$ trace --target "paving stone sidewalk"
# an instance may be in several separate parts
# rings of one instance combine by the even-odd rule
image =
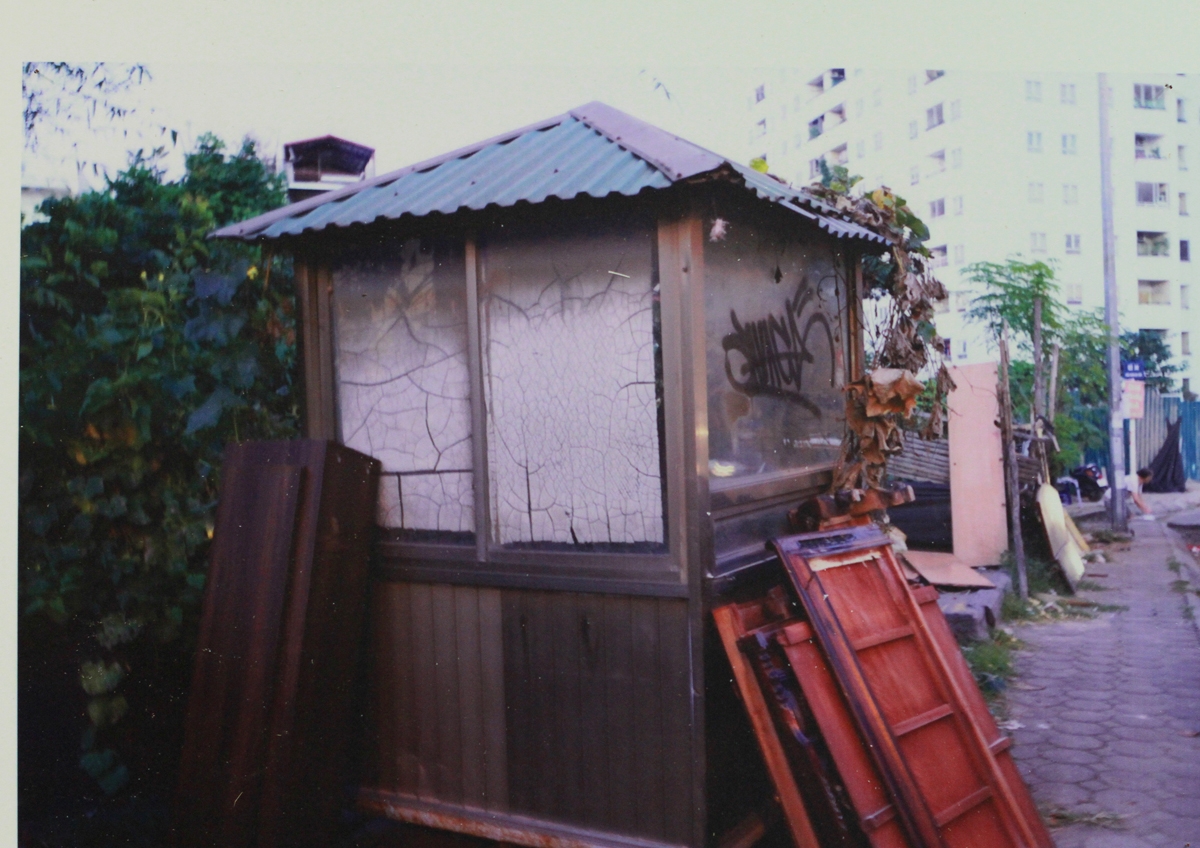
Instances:
[[[1111,590],[1081,593],[1101,603],[1126,605],[1127,611],[1100,613],[1094,620],[1018,625],[1014,634],[1028,646],[1016,654],[1016,678],[1007,695],[1009,717],[1024,726],[1014,729],[1014,756],[1040,807],[1089,816],[1100,813],[1122,816],[1118,829],[1077,823],[1053,831],[1059,848],[1123,848],[1200,846],[1200,736],[1186,735],[1200,729],[1200,631],[1184,612],[1186,596],[1172,589],[1173,580],[1190,579],[1191,587],[1200,587],[1200,568],[1173,544],[1172,532],[1156,521],[1133,521],[1136,538],[1130,549],[1088,569],[1108,576],[1096,580]],[[1167,568],[1170,557],[1188,561],[1180,575]],[[1200,617],[1200,599],[1192,593],[1190,605]]]

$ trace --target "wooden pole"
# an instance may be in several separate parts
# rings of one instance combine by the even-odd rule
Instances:
[[[1059,342],[1055,342],[1051,354],[1049,385],[1047,397],[1047,419],[1053,424],[1056,415],[1057,405],[1057,387],[1061,346]]]
[[[1045,392],[1042,321],[1043,307],[1042,297],[1035,297],[1033,303],[1032,332],[1032,339],[1034,366],[1034,376],[1033,397],[1031,405],[1031,423],[1035,423],[1038,417],[1044,414],[1045,409],[1044,402]]]
[[[1009,378],[1008,326],[1006,320],[1002,325],[1002,334],[999,341],[1000,353],[999,395],[1000,418],[1006,478],[1006,493],[1010,516],[1013,554],[1016,563],[1020,596],[1024,600],[1028,599],[1028,580],[1020,517],[1019,477],[1013,435],[1013,416]]]

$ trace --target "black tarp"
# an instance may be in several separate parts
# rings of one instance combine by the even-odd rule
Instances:
[[[1157,493],[1180,492],[1186,491],[1186,475],[1182,453],[1180,447],[1180,435],[1182,420],[1181,416],[1173,423],[1169,423],[1167,435],[1162,446],[1148,467],[1153,473],[1151,480],[1143,486],[1143,491]]]
[[[927,550],[952,552],[953,548],[949,485],[918,481],[911,481],[915,496],[914,502],[897,507],[888,508],[890,521],[906,534],[908,545],[915,550]]]

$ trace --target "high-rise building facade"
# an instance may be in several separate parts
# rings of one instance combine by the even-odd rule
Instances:
[[[930,70],[782,69],[762,78],[748,97],[747,158],[765,157],[771,172],[797,185],[820,179],[819,159],[865,177],[860,187],[890,186],[929,225],[934,262],[951,295],[938,317],[939,332],[950,341],[950,355],[956,363],[994,358],[979,328],[962,317],[976,291],[960,274],[967,263],[1021,258],[1053,261],[1065,301],[1074,309],[1099,309],[1104,303],[1098,79],[1096,74],[982,73]],[[1192,345],[1200,343],[1200,259],[1192,260],[1200,232],[1190,212],[1200,213],[1200,80],[1195,75],[1109,74],[1116,261],[1122,328],[1159,331],[1170,347],[1185,387],[1195,391],[1200,370],[1192,366]]]

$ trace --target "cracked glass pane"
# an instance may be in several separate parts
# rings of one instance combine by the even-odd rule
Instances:
[[[710,470],[711,487],[721,489],[723,481],[836,462],[844,427],[844,341],[848,336],[847,284],[841,271],[843,261],[827,236],[802,234],[745,219],[712,223],[705,254],[706,331]]]
[[[411,532],[416,538],[449,539],[474,532],[465,267],[461,244],[412,239],[363,251],[334,267],[335,355],[340,430],[344,444],[381,460],[379,525]]]
[[[484,250],[484,375],[487,410],[490,503],[493,540],[501,544],[660,545],[665,537],[660,439],[655,277],[653,273],[653,228],[648,225],[611,226],[591,221],[585,233],[534,234],[492,233]]]

